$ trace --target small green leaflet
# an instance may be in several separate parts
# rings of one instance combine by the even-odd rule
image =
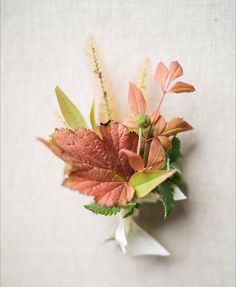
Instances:
[[[173,163],[170,163],[169,167],[171,168],[169,169],[175,169],[178,173],[182,174],[182,171],[180,166],[178,166],[180,165],[175,162],[171,162]]]
[[[99,214],[107,216],[115,215],[120,212],[121,208],[120,207],[112,206],[111,207],[98,205],[95,203],[91,203],[83,206],[85,207],[85,208],[91,211],[96,214]]]
[[[180,151],[181,144],[180,140],[176,137],[173,137],[172,142],[172,147],[168,152],[167,150],[166,157],[167,158],[169,158],[170,163],[175,162],[179,161],[178,160],[182,155]]]
[[[159,192],[161,200],[164,206],[164,218],[166,219],[173,211],[175,203],[173,195],[174,191],[173,186],[172,188],[172,183],[168,180],[167,180],[160,185],[158,187]]]
[[[87,125],[82,115],[78,109],[73,103],[64,93],[59,87],[56,87],[55,91],[61,111],[66,122],[69,126],[69,127],[73,129],[82,128],[87,128]]]
[[[127,210],[127,213],[122,217],[125,218],[133,214],[135,208],[140,208],[140,204],[135,202],[131,202],[121,207],[113,206],[110,207],[106,206],[97,205],[97,204],[93,202],[91,203],[83,206],[87,209],[96,214],[99,214],[107,216],[115,215],[121,211],[121,209],[123,209]]]
[[[131,202],[123,206],[122,207],[122,208],[127,210],[127,212],[123,217],[123,218],[127,218],[127,217],[132,215],[134,213],[135,209],[139,209],[140,208],[140,204],[139,203]]]
[[[129,184],[134,187],[136,194],[137,198],[141,198],[145,196],[149,193],[160,184],[175,173],[175,170],[157,170],[159,171],[151,172],[138,172],[132,175],[129,181]]]
[[[102,139],[102,136],[100,131],[97,125],[96,126],[95,115],[95,110],[94,103],[93,101],[90,111],[90,120],[91,126],[95,133]]]
[[[183,178],[182,174],[181,174],[177,172],[170,178],[170,180],[171,182],[176,185],[179,186],[183,185],[185,182],[184,178]]]

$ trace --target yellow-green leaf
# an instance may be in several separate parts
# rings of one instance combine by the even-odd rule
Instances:
[[[74,129],[81,128],[87,128],[87,125],[82,115],[79,110],[73,103],[64,93],[59,87],[56,87],[55,91],[61,111],[66,122],[68,124],[70,128]]]
[[[149,193],[160,184],[175,173],[175,170],[157,170],[159,171],[151,172],[138,172],[132,175],[129,181],[129,184],[135,189],[136,195],[139,199],[145,196]]]
[[[102,135],[97,125],[96,126],[95,115],[95,110],[94,103],[93,101],[90,111],[90,120],[91,126],[95,133],[102,139]]]

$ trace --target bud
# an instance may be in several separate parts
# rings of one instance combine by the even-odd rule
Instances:
[[[150,124],[150,119],[148,115],[140,114],[141,115],[136,115],[135,117],[135,121],[138,126],[138,127],[143,128],[147,128]]]

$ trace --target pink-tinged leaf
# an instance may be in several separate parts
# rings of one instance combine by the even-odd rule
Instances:
[[[117,123],[112,123],[100,126],[100,130],[103,139],[100,139],[95,132],[85,129],[78,129],[74,131],[67,129],[62,129],[56,130],[52,136],[52,142],[43,141],[55,154],[68,164],[70,164],[76,171],[71,172],[64,182],[65,186],[85,194],[94,196],[97,204],[109,206],[116,205],[121,206],[132,199],[134,191],[127,183],[134,171],[130,166],[126,155],[119,150],[126,149],[133,151],[137,149],[137,135],[130,133],[127,127]]]
[[[168,78],[169,82],[171,82],[175,80],[177,78],[182,76],[183,74],[183,70],[181,66],[177,61],[172,61],[174,62],[171,62],[169,69],[169,73]]]
[[[150,148],[148,159],[147,167],[149,171],[151,171],[158,170],[162,164],[165,156],[165,151],[163,147],[160,143],[158,139],[154,138],[151,143]]]
[[[141,156],[134,152],[126,149],[123,149],[119,152],[123,152],[127,155],[130,166],[136,171],[140,171],[144,170],[144,162]]]
[[[157,67],[156,70],[154,77],[154,79],[157,83],[160,88],[164,91],[165,89],[166,83],[168,76],[168,69],[163,62],[160,62]]]
[[[155,126],[157,130],[157,135],[159,135],[163,132],[165,128],[167,123],[166,122],[165,118],[164,117],[160,115],[157,122],[156,122]]]
[[[172,88],[167,92],[172,93],[185,93],[194,92],[195,90],[194,86],[190,84],[182,82],[176,82]]]
[[[131,111],[133,115],[145,114],[146,110],[146,102],[141,90],[137,88],[136,84],[130,83],[129,86],[128,100],[130,111]]]
[[[135,124],[135,119],[133,118],[128,118],[123,121],[123,125],[124,125],[129,128],[132,129],[137,129],[138,128],[136,122]]]
[[[168,137],[164,136],[158,136],[158,138],[161,144],[165,149],[166,150],[172,149],[171,148],[172,146],[172,142],[171,141]]]
[[[160,114],[159,112],[155,111],[151,113],[150,116],[150,120],[153,125],[155,125],[157,122],[159,118]]]
[[[183,132],[188,131],[193,129],[191,125],[190,125],[185,121],[181,118],[175,118],[173,119],[167,123],[167,124],[164,131],[162,132],[161,136],[163,136],[167,137],[175,135],[181,132]]]

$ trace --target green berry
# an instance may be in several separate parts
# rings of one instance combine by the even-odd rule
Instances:
[[[150,124],[150,120],[149,116],[144,114],[139,114],[141,115],[136,115],[135,118],[136,124],[139,126],[137,127],[143,128],[147,128]]]

